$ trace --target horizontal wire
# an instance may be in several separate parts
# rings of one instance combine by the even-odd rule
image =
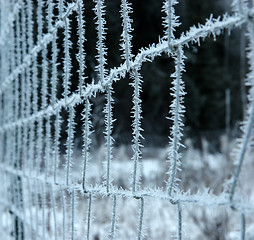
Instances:
[[[50,31],[44,35],[40,41],[32,48],[31,52],[27,54],[24,58],[23,63],[15,68],[12,72],[1,84],[0,90],[0,94],[3,94],[6,87],[9,87],[10,83],[20,74],[24,72],[26,68],[30,66],[34,57],[36,57],[41,50],[45,48],[48,44],[52,42],[54,35],[58,28],[64,28],[65,19],[74,11],[77,11],[78,7],[78,3],[79,1],[74,2],[76,3],[70,3],[65,13],[61,18],[61,19],[57,21],[54,27],[52,27]]]
[[[36,171],[32,172],[32,171],[26,174],[23,170],[19,170],[1,163],[0,164],[0,169],[3,171],[13,175],[18,176],[24,180],[30,182],[39,182],[45,185],[54,186],[60,190],[77,191],[87,194],[92,194],[92,196],[117,196],[138,199],[147,197],[148,198],[154,198],[162,200],[168,201],[173,204],[184,203],[189,203],[196,204],[200,206],[228,206],[230,209],[232,204],[228,199],[228,194],[221,196],[209,194],[205,192],[201,198],[202,193],[197,194],[179,193],[174,195],[174,197],[169,196],[167,191],[151,188],[146,188],[139,190],[134,193],[128,189],[116,189],[113,185],[108,193],[104,185],[99,185],[86,187],[85,192],[82,186],[82,183],[76,184],[71,183],[67,186],[64,181],[61,183],[55,183],[53,177],[52,178],[45,179],[44,174],[39,175]],[[234,200],[234,210],[239,212],[246,211],[250,212],[254,212],[254,204],[253,206],[249,203],[238,200]]]
[[[59,99],[54,105],[49,105],[44,109],[37,112],[33,114],[28,117],[21,118],[14,122],[7,124],[2,125],[0,128],[0,132],[2,132],[25,124],[34,122],[44,117],[49,116],[55,115],[57,113],[56,109],[66,108],[71,106],[74,107],[79,104],[83,103],[86,98],[96,97],[99,92],[105,92],[106,88],[114,81],[118,81],[126,75],[130,71],[135,69],[139,66],[141,66],[143,62],[152,61],[155,57],[159,56],[163,53],[173,52],[169,47],[167,41],[162,41],[155,45],[155,44],[145,49],[144,50],[140,49],[140,53],[137,54],[134,60],[129,62],[129,71],[126,67],[126,62],[118,67],[111,69],[109,74],[103,82],[95,83],[88,84],[85,88],[82,94],[78,93],[73,93],[66,98]],[[174,40],[172,46],[187,45],[191,42],[195,42],[199,40],[197,39],[208,37],[215,31],[220,34],[219,30],[222,30],[229,26],[233,27],[234,25],[239,26],[247,21],[241,16],[234,16],[230,17],[226,17],[223,21],[217,20],[213,26],[208,27],[206,31],[204,29],[204,24],[194,30],[190,30],[188,33],[189,37],[183,36],[178,39]],[[46,41],[45,39],[49,38],[53,38],[53,34],[49,33],[44,36],[42,41]],[[37,45],[32,51],[39,53],[38,47],[39,49],[43,45]],[[5,82],[2,86],[9,86],[9,82]],[[69,11],[77,5],[72,4]],[[0,89],[0,95],[4,90],[5,89]],[[30,53],[26,58],[32,57]],[[58,21],[62,23],[64,21]],[[24,62],[20,67],[23,66]],[[64,15],[67,16],[67,13]]]

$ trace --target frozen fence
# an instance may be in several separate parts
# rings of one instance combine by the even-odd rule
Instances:
[[[110,206],[112,215],[108,220],[107,238],[112,239],[122,238],[116,234],[122,226],[118,222],[122,210],[119,205],[123,198],[133,202],[139,209],[134,217],[137,225],[136,238],[143,239],[146,233],[145,226],[145,215],[148,210],[147,202],[167,201],[176,210],[175,221],[177,239],[190,239],[190,234],[184,230],[184,209],[191,205],[217,208],[223,206],[237,213],[241,232],[238,239],[245,239],[245,214],[253,214],[253,206],[240,196],[235,196],[237,185],[245,155],[249,151],[253,142],[254,97],[254,34],[253,9],[249,9],[247,1],[233,1],[233,15],[226,14],[216,19],[211,16],[205,24],[192,27],[179,38],[175,38],[174,33],[179,24],[174,8],[177,0],[164,0],[163,5],[164,18],[163,23],[165,31],[160,41],[147,48],[142,48],[135,57],[132,53],[132,33],[131,4],[126,0],[121,0],[121,10],[122,32],[121,36],[122,64],[111,69],[107,68],[105,5],[104,0],[94,0],[94,8],[97,34],[97,65],[94,70],[98,77],[98,81],[86,82],[86,51],[84,44],[86,37],[86,24],[84,20],[84,9],[87,1],[78,0],[71,2],[63,0],[53,1],[11,0],[1,2],[0,42],[1,46],[0,55],[0,177],[1,181],[0,196],[0,220],[1,238],[6,239],[97,239],[93,234],[93,221],[98,210],[93,204],[99,199]],[[182,77],[184,70],[184,49],[192,44],[200,44],[208,37],[214,37],[244,24],[247,24],[249,72],[246,82],[249,87],[249,99],[245,119],[242,124],[242,136],[239,140],[235,155],[237,167],[228,192],[217,195],[210,193],[199,193],[194,195],[179,189],[177,174],[181,167],[181,157],[180,150],[183,124],[182,120],[185,111],[183,103],[185,92]],[[169,119],[172,123],[169,136],[168,161],[168,178],[166,189],[144,188],[141,181],[140,161],[142,157],[142,128],[141,124],[142,112],[142,103],[140,97],[143,82],[140,70],[143,63],[150,61],[164,53],[175,60],[175,71],[169,79],[173,84],[171,91],[173,98],[169,108]],[[112,153],[114,142],[112,135],[114,125],[113,108],[114,84],[129,74],[133,91],[132,125],[133,133],[132,148],[133,152],[130,188],[121,188],[114,181],[112,173],[112,164],[116,161]],[[93,128],[91,119],[92,111],[91,99],[96,97],[100,92],[105,95],[106,103],[104,108],[105,120],[105,158],[102,181],[96,185],[89,182],[88,174],[92,175],[89,163],[94,161],[91,156],[90,150]],[[78,121],[82,121],[83,140],[82,153],[83,162],[77,161],[74,155],[75,127]],[[73,76],[74,62],[78,62],[78,82]],[[71,21],[75,16],[77,28],[73,29]],[[64,141],[64,158],[59,148]],[[62,128],[67,133],[62,136]],[[82,114],[76,108],[82,108]]]

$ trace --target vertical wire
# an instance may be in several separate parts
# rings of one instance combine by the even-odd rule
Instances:
[[[41,186],[41,199],[42,203],[41,201],[42,207],[42,236],[43,240],[46,240],[46,218],[45,220],[46,216],[46,208],[45,189],[44,183],[42,181]]]
[[[142,233],[143,223],[144,207],[144,199],[142,196],[140,199],[140,205],[139,220],[138,231],[138,235],[137,240],[141,240],[142,238]]]
[[[116,208],[117,202],[116,195],[113,195],[113,203],[112,214],[112,218],[111,229],[109,237],[110,240],[114,240],[116,224]]]
[[[87,240],[91,239],[90,238],[90,233],[91,223],[91,219],[92,203],[92,195],[91,193],[89,194],[88,205],[87,220]]]
[[[33,225],[34,227],[33,218],[32,210],[33,206],[33,195],[31,189],[31,181],[28,180],[27,183],[27,190],[29,194],[28,201],[29,217],[29,219],[30,223],[29,221],[30,231],[31,231],[30,234],[30,238],[33,239],[33,229],[34,231]]]
[[[183,61],[184,57],[183,53],[182,46],[179,46],[175,56],[174,55],[175,63],[175,72],[173,75],[174,79],[173,83],[173,87],[171,88],[172,92],[174,98],[170,107],[170,112],[172,117],[168,119],[173,120],[173,125],[171,128],[170,142],[169,155],[169,160],[171,163],[169,174],[168,187],[168,193],[170,197],[176,188],[177,184],[176,174],[179,169],[181,164],[180,159],[179,149],[182,145],[180,141],[181,140],[183,124],[182,120],[185,109],[183,105],[183,98],[185,94],[184,87],[184,83],[182,80],[182,72],[184,69],[184,63]]]
[[[70,49],[71,45],[70,36],[70,26],[69,19],[67,18],[65,18],[65,22],[64,29],[65,33],[64,42],[64,68],[63,87],[63,96],[66,101],[69,94],[69,90],[71,73],[70,71],[71,65]]]
[[[78,3],[78,14],[77,18],[78,22],[78,54],[77,58],[79,62],[79,92],[82,97],[84,85],[85,76],[84,78],[85,63],[85,59],[86,55],[84,49],[85,34],[85,30],[84,25],[85,22],[83,18],[83,3],[84,2],[80,1]]]
[[[178,209],[178,240],[182,240],[182,209],[181,204],[179,201],[177,205]]]
[[[34,44],[33,37],[33,15],[32,17],[33,4],[31,0],[28,0],[27,3],[26,9],[27,15],[27,53],[30,54]],[[28,161],[29,171],[28,173],[30,176],[33,169],[34,148],[34,131],[35,131],[34,127],[34,123],[32,122],[31,124],[27,124],[28,128],[28,152],[27,157],[28,155]],[[31,60],[31,65],[28,66],[27,71],[27,112],[26,114],[28,118],[32,113],[32,109],[33,109],[31,102],[32,96],[32,75],[31,69],[32,71],[32,66],[33,62]]]
[[[250,50],[248,56],[248,58],[250,66],[250,71],[249,75],[247,79],[247,84],[249,88],[249,102],[248,107],[246,113],[246,118],[244,122],[243,121],[242,134],[242,138],[240,144],[238,145],[239,149],[239,151],[237,157],[237,167],[234,174],[229,196],[229,199],[231,203],[231,207],[233,204],[233,199],[235,192],[236,186],[238,182],[246,153],[250,144],[250,142],[252,130],[254,123],[254,101],[253,97],[254,93],[253,68],[254,64],[253,65],[254,47],[254,27],[253,23],[248,23],[247,27],[248,27],[249,44],[249,48]]]
[[[133,56],[132,51],[132,37],[131,33],[133,30],[131,25],[132,21],[132,20],[129,15],[132,13],[132,9],[130,3],[129,4],[128,0],[122,0],[121,3],[121,11],[120,9],[122,19],[122,23],[123,29],[121,34],[122,46],[121,46],[123,53],[122,57],[126,62],[126,67],[128,72],[130,67],[130,62]]]
[[[107,89],[106,96],[106,105],[104,109],[105,117],[105,122],[106,132],[105,130],[106,146],[106,189],[107,193],[109,193],[111,182],[111,163],[113,156],[112,158],[112,153],[113,139],[112,135],[113,123],[113,119],[112,114],[113,116],[112,109],[113,109],[112,105],[113,101],[112,94],[112,88],[110,85]]]
[[[38,181],[34,181],[34,189],[35,189],[34,193],[34,197],[35,211],[35,217],[36,231],[35,235],[38,236],[39,232],[39,188],[38,190],[39,186],[39,182]]]
[[[61,120],[60,111],[61,110],[57,109],[55,123],[55,127],[54,144],[54,182],[56,185],[57,181],[57,171],[59,160],[59,146],[60,142],[61,124]]]
[[[57,240],[58,236],[57,231],[57,219],[56,208],[56,204],[54,190],[53,185],[49,186],[51,187],[51,194],[52,202],[53,214],[54,230],[54,239]]]
[[[58,53],[57,42],[57,32],[55,32],[53,33],[52,46],[52,77],[51,94],[51,104],[54,106],[56,102],[57,98],[57,88],[58,80],[57,73],[58,75],[57,62]]]
[[[75,221],[75,190],[73,189],[71,193],[72,196],[71,203],[72,219],[71,222],[71,240],[72,240],[76,239],[74,237],[75,230],[74,226],[76,225],[74,225]]]
[[[46,121],[46,127],[45,125],[46,131],[46,136],[45,141],[46,139],[45,148],[45,178],[46,180],[49,174],[49,162],[51,150],[51,129],[50,116],[51,115],[47,116]]]
[[[61,187],[61,197],[62,211],[63,215],[62,222],[63,229],[62,227],[62,239],[65,240],[66,238],[65,233],[66,235],[65,231],[66,225],[65,219],[66,221],[66,211],[65,200],[64,191]]]
[[[104,0],[96,0],[96,5],[94,9],[96,17],[96,22],[97,28],[96,26],[97,32],[97,37],[96,48],[98,53],[96,57],[98,64],[96,67],[98,74],[99,81],[102,85],[103,84],[105,77],[107,71],[106,70],[105,66],[107,61],[106,62],[107,49],[105,46],[105,40],[106,30],[105,23],[106,25],[105,14],[105,7]]]
[[[91,132],[90,130],[91,124],[91,119],[90,121],[91,113],[91,105],[88,99],[86,99],[85,102],[85,107],[83,112],[83,116],[82,116],[84,121],[83,126],[83,147],[82,151],[83,157],[83,168],[82,187],[84,191],[86,191],[87,179],[87,167],[90,159],[89,150],[91,142],[90,136]]]
[[[141,121],[142,117],[141,114],[142,112],[140,95],[142,91],[141,86],[142,82],[141,77],[137,69],[135,69],[132,73],[131,77],[133,78],[133,83],[131,83],[131,85],[134,89],[133,98],[133,103],[132,112],[133,114],[132,119],[133,117],[132,126],[132,134],[133,138],[132,143],[133,156],[132,157],[133,163],[132,184],[132,191],[133,195],[136,192],[139,179],[139,176],[137,176],[138,165],[139,161],[142,157],[141,155],[142,153],[140,148],[143,147],[140,141],[143,137],[141,133],[143,130],[141,127]]]
[[[70,178],[70,174],[72,163],[73,142],[74,140],[74,127],[75,123],[74,121],[75,115],[75,111],[73,106],[69,107],[69,115],[68,122],[67,135],[68,133],[67,141],[66,158],[66,185],[69,185]]]
[[[245,214],[243,213],[241,213],[241,240],[245,240],[245,236],[246,224]]]

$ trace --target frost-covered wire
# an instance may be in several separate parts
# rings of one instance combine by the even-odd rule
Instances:
[[[181,163],[180,158],[181,160],[181,155],[179,152],[179,148],[182,146],[181,139],[183,135],[182,131],[184,125],[182,121],[184,112],[185,112],[185,108],[183,104],[184,96],[186,94],[184,90],[184,83],[182,79],[182,72],[184,72],[184,58],[185,58],[182,47],[180,46],[174,56],[175,64],[175,72],[171,76],[173,79],[173,86],[171,89],[171,94],[173,98],[172,104],[170,106],[170,111],[171,117],[167,118],[172,121],[171,133],[169,138],[170,142],[168,153],[168,158],[170,163],[170,167],[168,185],[168,192],[171,197],[173,192],[177,191],[176,185],[179,180],[176,178],[176,174],[180,169]]]
[[[58,76],[58,68],[57,59],[58,55],[57,40],[57,36],[56,31],[53,35],[52,46],[52,75],[51,92],[51,104],[54,106],[57,100],[57,94]]]
[[[83,127],[83,146],[82,150],[83,160],[83,165],[82,182],[82,186],[84,191],[86,190],[87,180],[87,169],[90,159],[90,153],[91,137],[92,129],[91,131],[92,126],[91,117],[91,104],[89,100],[87,98],[86,100],[84,109],[82,113]]]
[[[112,135],[113,125],[114,120],[113,117],[113,96],[112,98],[113,91],[111,86],[110,85],[107,89],[106,96],[106,103],[104,108],[105,120],[105,133],[104,131],[105,136],[106,144],[105,142],[106,150],[105,166],[106,165],[105,183],[107,191],[108,192],[109,192],[111,183],[112,182],[111,175],[111,162],[113,158],[112,152],[114,139],[113,139]]]
[[[34,28],[33,30],[34,25],[32,13],[34,5],[33,6],[33,2],[32,0],[28,0],[27,3],[27,21],[28,37],[28,51],[30,54],[32,47],[33,49],[34,44],[33,35]]]
[[[48,100],[48,67],[48,60],[47,56],[48,52],[46,48],[44,48],[42,52],[42,74],[41,85],[42,83],[41,92],[41,107],[43,111],[47,106]]]
[[[43,26],[43,21],[42,16],[43,18],[42,11],[42,6],[43,2],[42,1],[38,1],[37,10],[36,21],[37,19],[37,29],[38,33],[37,38],[37,43],[41,41],[42,40]]]
[[[86,240],[89,240],[90,239],[90,235],[91,221],[92,215],[91,217],[92,207],[92,195],[91,193],[89,194],[88,203],[87,218],[87,229]]]
[[[16,16],[20,13],[19,12],[24,5],[24,0],[19,0],[15,2],[14,6],[12,6],[12,12],[8,15],[8,19],[5,22],[4,26],[1,26],[0,41],[0,45],[3,45],[7,39],[8,33],[13,27],[13,25],[15,21]],[[1,6],[3,5],[2,3]]]
[[[75,238],[75,209],[76,205],[75,207],[76,201],[76,192],[74,188],[71,193],[71,217],[72,215],[71,224],[71,240],[74,240]]]
[[[246,232],[245,234],[246,228],[246,222],[245,215],[243,212],[241,215],[241,240],[245,240],[245,238]]]
[[[45,178],[47,178],[49,174],[49,162],[51,155],[51,148],[52,150],[51,145],[51,120],[49,116],[46,120],[45,129],[46,133],[45,134],[45,150],[44,157],[45,171],[44,169],[45,174]]]
[[[67,133],[66,150],[65,159],[66,157],[66,166],[65,164],[66,172],[66,185],[69,185],[70,181],[70,174],[71,168],[73,164],[72,162],[73,146],[74,142],[75,126],[76,125],[74,120],[75,118],[75,109],[72,107],[70,107],[69,110],[69,115],[68,122]]]
[[[36,153],[35,168],[37,171],[39,173],[41,169],[42,154],[43,150],[43,123],[42,119],[39,119],[37,123],[36,134],[37,138],[36,139]]]
[[[61,19],[63,15],[64,8],[63,1],[65,0],[59,0],[57,1],[58,15],[59,19]]]
[[[70,51],[72,46],[72,42],[70,40],[70,21],[67,17],[65,20],[65,27],[64,48],[64,70],[63,87],[64,91],[63,93],[63,97],[66,99],[70,92],[70,88],[71,82],[70,80],[71,76],[71,62]]]
[[[249,88],[248,99],[249,101],[246,112],[246,115],[241,127],[242,133],[242,137],[238,139],[236,148],[234,153],[237,166],[233,179],[230,191],[229,198],[232,205],[233,198],[235,193],[236,186],[239,179],[240,174],[246,153],[251,150],[251,146],[253,145],[253,140],[251,135],[253,131],[254,125],[254,27],[253,23],[249,23],[247,26],[249,42],[248,51],[247,55],[249,63],[249,72],[247,78],[246,84]]]
[[[85,63],[85,59],[86,55],[84,49],[84,43],[86,39],[85,36],[85,22],[83,14],[84,10],[83,3],[81,0],[78,5],[78,13],[77,17],[78,25],[78,50],[77,59],[79,62],[79,89],[80,95],[82,95],[84,86],[85,79],[84,72],[86,67]]]
[[[29,55],[28,53],[22,60],[18,53],[17,54],[17,66],[8,77],[4,78],[4,81],[1,83],[0,88],[0,94],[2,94],[6,87],[8,87],[10,82],[11,82],[20,74],[25,71],[26,67],[30,65],[32,61],[32,59],[36,57],[41,51],[41,50],[51,42],[53,38],[53,34],[60,28],[63,28],[65,25],[65,19],[67,19],[69,15],[73,13],[77,7],[77,4],[79,1],[76,2],[68,5],[68,6],[61,19],[57,21],[52,29],[50,33],[44,34],[41,38],[42,33],[42,29],[40,17],[37,16],[37,21],[40,21],[40,24],[38,24],[38,29],[37,42],[36,44],[31,51]],[[20,28],[18,23],[16,31],[20,32]],[[20,52],[21,48],[19,46],[16,51]],[[37,14],[38,15],[43,10],[39,10]],[[20,41],[17,36],[18,45],[19,43],[20,45]],[[18,15],[16,17],[18,20]],[[17,34],[18,36],[21,34]]]
[[[175,14],[175,10],[174,6],[179,2],[176,0],[164,0],[162,11],[166,16],[163,17],[163,25],[165,29],[164,32],[164,37],[166,40],[168,44],[169,48],[171,48],[171,43],[174,38],[174,32],[179,25],[178,17]]]
[[[114,240],[116,227],[117,215],[117,208],[116,210],[117,206],[117,198],[115,194],[113,197],[113,201],[112,216],[111,228],[110,232],[109,237],[110,240]]]
[[[94,10],[96,16],[95,21],[96,19],[96,23],[97,37],[98,39],[96,43],[96,48],[98,52],[98,53],[96,57],[98,64],[96,67],[96,71],[97,70],[100,83],[102,84],[107,73],[106,64],[107,64],[106,57],[107,53],[107,49],[105,45],[106,35],[106,29],[105,24],[106,26],[105,13],[105,5],[104,0],[93,0],[96,4]]]
[[[178,240],[182,240],[182,208],[181,203],[179,203],[177,204],[178,210]]]
[[[233,12],[236,12],[234,13],[242,15],[246,14],[246,12],[248,8],[248,2],[250,1],[246,0],[233,0],[232,3],[232,8]]]
[[[57,170],[59,162],[60,155],[59,150],[60,141],[61,127],[62,120],[61,119],[60,111],[58,110],[57,109],[56,117],[54,125],[54,130],[55,128],[54,135],[54,168],[53,166],[54,175],[53,173],[54,179],[54,183],[58,182],[57,181]]]
[[[133,198],[140,201],[139,215],[136,219],[138,231],[137,239],[144,239],[144,215],[147,211],[144,207],[144,201],[148,198],[169,201],[178,206],[178,239],[182,239],[182,203],[210,206],[231,206],[239,212],[254,212],[254,207],[247,202],[241,202],[234,196],[245,154],[253,144],[253,90],[250,89],[247,119],[243,122],[243,137],[241,138],[237,157],[238,165],[229,196],[224,194],[218,196],[208,193],[192,195],[177,190],[177,173],[180,168],[180,153],[184,109],[183,105],[184,85],[181,75],[184,70],[184,57],[183,48],[195,43],[199,44],[209,36],[215,38],[226,30],[230,30],[248,22],[250,33],[252,25],[245,1],[236,1],[233,16],[226,14],[218,18],[211,17],[202,25],[194,26],[177,38],[173,34],[179,23],[175,11],[176,0],[165,0],[163,6],[165,35],[158,42],[139,50],[135,57],[132,52],[132,9],[129,0],[121,0],[120,15],[122,21],[121,46],[123,63],[111,69],[107,68],[105,0],[94,0],[97,35],[97,66],[96,66],[99,82],[85,83],[85,26],[83,0],[72,1],[60,0],[56,1],[48,0],[35,2],[19,0],[6,2],[1,7],[1,27],[0,44],[7,48],[1,48],[0,63],[0,142],[0,170],[4,175],[4,183],[8,182],[9,175],[16,182],[14,187],[5,186],[6,192],[13,191],[6,201],[2,195],[0,200],[17,218],[17,229],[9,227],[12,232],[18,231],[16,237],[21,238],[23,224],[26,233],[35,238],[48,239],[48,228],[52,229],[51,236],[59,239],[76,238],[76,212],[79,202],[78,191],[82,199],[88,196],[87,217],[87,229],[83,235],[92,239],[92,206],[97,197],[109,197],[113,200],[111,226],[109,236],[111,240],[116,238],[117,215],[120,210],[117,205],[119,198]],[[141,148],[142,132],[141,124],[142,116],[141,80],[140,69],[144,63],[152,61],[164,53],[174,57],[176,69],[172,89],[173,102],[170,109],[172,124],[170,139],[169,157],[170,165],[168,187],[167,191],[150,188],[143,189],[140,185],[139,163],[142,158]],[[117,189],[113,184],[112,178],[113,144],[113,103],[114,83],[131,74],[133,90],[132,127],[133,170],[130,189]],[[92,126],[91,122],[92,112],[91,99],[100,93],[105,94],[106,98],[105,112],[106,166],[105,176],[101,184],[94,186],[88,184],[88,165],[91,161],[90,156],[92,137]],[[75,138],[74,129],[77,119],[75,110],[79,113],[79,107],[83,108],[82,116],[83,126],[82,167],[78,181],[72,181],[71,174],[72,158],[73,146]],[[60,181],[63,176],[61,154],[62,130],[64,113],[67,113],[65,156],[66,175],[64,181]],[[77,53],[76,58],[79,64],[78,91],[73,91],[71,87],[72,83],[72,50]],[[253,78],[253,34],[250,34],[249,61],[251,68],[248,78],[249,84]],[[59,69],[59,59],[62,54],[59,50],[59,44],[63,41],[63,69]],[[77,32],[72,28],[71,21],[75,16],[77,20]],[[245,233],[245,216],[242,215],[242,240]],[[64,96],[59,95],[59,81],[63,82]],[[71,34],[77,34],[77,49],[71,49],[76,45]],[[58,222],[59,212],[62,218],[62,227]],[[24,192],[23,196],[19,188],[22,182]],[[13,220],[9,213],[8,218],[11,224]],[[58,34],[64,30],[63,39]],[[6,16],[9,20],[3,25]],[[29,207],[29,215],[25,210]],[[8,11],[2,14],[4,8]]]
[[[133,128],[132,133],[133,137],[132,144],[133,155],[132,158],[133,162],[132,183],[132,192],[135,193],[141,176],[138,175],[138,168],[139,162],[142,157],[141,147],[142,148],[143,147],[141,143],[141,139],[143,139],[143,137],[141,133],[143,130],[141,127],[141,123],[142,115],[141,117],[142,110],[141,105],[142,101],[140,97],[140,95],[142,91],[142,82],[141,76],[138,70],[134,70],[131,74],[131,79],[132,77],[133,81],[130,85],[134,88],[133,96],[132,119],[133,117],[132,130]]]
[[[189,46],[189,44],[197,42],[200,43],[201,38],[203,40],[211,35],[211,34],[220,35],[224,29],[231,29],[235,27],[240,26],[246,22],[245,18],[238,16],[229,16],[225,15],[222,20],[220,17],[212,20],[213,24],[210,24],[208,20],[206,25],[201,25],[201,24],[197,27],[193,26],[193,27],[179,38],[174,40],[173,46],[176,47],[179,45]],[[133,62],[130,62],[130,70],[138,67],[144,62],[153,60],[157,56],[159,56],[163,53],[169,53],[171,52],[169,47],[167,41],[161,41],[157,44],[153,44],[149,47],[145,49],[141,48],[139,53],[136,56]],[[42,45],[38,44],[32,49],[31,54],[27,55],[24,60],[22,64],[18,64],[18,67],[14,69],[12,73],[5,79],[1,86],[0,91],[0,95],[5,88],[9,86],[9,82],[13,81],[14,78],[24,71],[25,68],[31,63],[31,59],[36,56],[42,50]],[[110,69],[110,73],[102,84],[106,86],[110,82],[115,79],[120,79],[126,75],[127,69],[122,64],[117,68]],[[46,44],[50,43],[53,38],[53,34],[56,30],[64,25],[64,20],[59,20],[55,25],[55,30],[51,33],[45,34],[41,41]],[[76,5],[70,5],[64,16],[67,17],[67,13],[71,14],[74,9]],[[99,91],[103,91],[103,89],[100,85],[92,84],[90,86],[96,85],[93,91],[96,90],[95,93]],[[118,76],[118,78],[114,77]]]
[[[48,21],[47,28],[48,32],[51,31],[52,27],[53,27],[52,23],[53,19],[53,4],[54,4],[52,0],[47,0],[47,10],[46,8],[47,14],[47,23]]]
[[[140,205],[139,218],[138,229],[138,233],[137,240],[139,240],[143,239],[143,224],[144,208],[144,199],[142,196],[140,199]]]
[[[122,25],[123,29],[121,35],[121,42],[120,46],[122,51],[123,51],[122,57],[126,62],[126,67],[128,71],[129,69],[129,63],[132,58],[133,58],[132,49],[132,36],[131,34],[133,30],[132,25],[133,20],[131,19],[130,15],[132,12],[131,4],[127,1],[129,0],[122,0],[121,3],[121,9],[120,11],[122,19]]]
[[[54,186],[52,185],[50,186],[51,202],[53,211],[53,215],[54,229],[54,239],[57,240],[58,236],[57,229],[57,215],[56,202],[54,190]]]
[[[61,198],[62,214],[63,214],[62,221],[62,239],[65,240],[66,238],[66,197],[63,189],[61,189],[60,196],[61,194]]]

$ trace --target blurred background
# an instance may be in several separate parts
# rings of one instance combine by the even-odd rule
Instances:
[[[185,138],[191,138],[195,147],[200,149],[202,138],[208,139],[210,151],[218,151],[220,147],[220,137],[225,134],[229,137],[237,134],[238,125],[244,114],[243,107],[246,102],[246,90],[243,83],[246,72],[245,48],[246,43],[243,29],[239,28],[218,36],[215,42],[213,38],[208,38],[199,46],[193,45],[185,49],[186,61],[186,73],[182,74],[186,85],[186,93],[185,102],[186,112],[184,121],[185,125]],[[143,79],[143,91],[141,95],[143,112],[142,126],[144,130],[143,134],[145,138],[143,142],[145,146],[165,146],[168,142],[169,129],[171,123],[167,118],[171,100],[170,89],[172,80],[170,76],[174,69],[174,63],[168,56],[162,55],[150,63],[144,63],[141,72]],[[132,15],[133,21],[133,54],[136,55],[142,47],[147,47],[153,43],[157,43],[159,38],[163,36],[162,17],[161,9],[163,1],[153,0],[132,1],[133,11]],[[199,0],[182,0],[176,7],[176,15],[180,16],[181,25],[175,33],[176,37],[198,23],[204,24],[206,19],[210,17],[211,12],[215,18],[225,12],[232,13],[230,8],[231,0],[222,0],[207,1]],[[116,145],[131,144],[131,122],[130,113],[132,105],[132,90],[129,77],[122,79],[113,85],[115,105],[113,112],[115,120],[113,135]],[[119,66],[123,62],[120,57],[122,53],[119,46],[120,36],[122,30],[120,18],[120,1],[105,0],[107,28],[106,45],[108,49],[108,69]],[[95,28],[93,8],[95,4],[91,1],[87,1],[85,7],[86,35],[87,40],[85,44],[86,58],[86,74],[88,83],[97,78],[94,68],[97,64],[95,58],[97,53],[95,49],[97,35]],[[95,131],[95,139],[98,145],[103,144],[104,118],[102,111],[105,98],[102,94],[93,99],[93,124]],[[73,62],[73,80],[78,79],[77,71],[78,63]],[[73,49],[77,49],[75,45],[76,39],[72,39]],[[77,23],[74,18],[72,22],[74,29]],[[77,38],[74,34],[72,38]]]

